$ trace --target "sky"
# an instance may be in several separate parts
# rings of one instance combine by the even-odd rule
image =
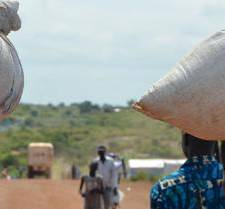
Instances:
[[[203,39],[215,32],[225,28],[225,0],[172,0],[168,1],[162,0],[59,0],[20,0],[19,14],[22,20],[22,27],[20,31],[12,32],[9,36],[16,48],[22,62],[25,76],[25,87],[21,102],[40,104],[56,104],[63,102],[67,104],[89,100],[95,103],[102,104],[107,103],[115,105],[125,105],[129,99],[139,99],[154,83],[165,75],[184,55]]]

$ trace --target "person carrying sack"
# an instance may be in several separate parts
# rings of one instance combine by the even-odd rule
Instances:
[[[116,209],[116,208],[120,207],[120,204],[123,199],[124,195],[124,194],[119,188],[121,182],[122,174],[125,179],[127,177],[127,173],[126,166],[124,158],[122,158],[118,155],[114,153],[110,152],[112,153],[107,153],[107,157],[108,155],[114,162],[114,164],[116,171],[118,186],[117,185],[118,190],[117,195],[113,195],[112,202],[112,209]]]
[[[223,166],[216,160],[215,156],[215,141],[205,141],[186,133],[183,133],[182,141],[182,145],[183,151],[186,157],[187,157],[187,161],[182,165],[180,169],[170,175],[165,177],[154,185],[151,192],[151,209],[225,209],[225,198],[223,188]]]

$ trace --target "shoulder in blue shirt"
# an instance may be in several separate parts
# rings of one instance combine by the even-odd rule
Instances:
[[[186,161],[182,167],[177,171],[168,176],[165,177],[154,185],[151,192],[151,208],[154,209],[225,209],[225,199],[223,187],[223,166],[217,162],[215,158],[211,156],[203,156],[199,157],[194,157]]]

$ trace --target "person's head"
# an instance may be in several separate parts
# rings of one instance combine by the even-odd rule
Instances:
[[[94,177],[96,174],[96,172],[98,167],[98,163],[96,162],[94,162],[90,164],[89,167],[89,172],[90,176]]]
[[[182,148],[184,153],[187,158],[190,158],[194,156],[210,155],[214,155],[215,154],[215,150],[216,142],[214,141],[204,140],[191,135],[187,133],[182,133]]]
[[[100,158],[105,158],[106,152],[107,152],[107,148],[103,145],[100,145],[99,147],[98,145],[97,152]]]

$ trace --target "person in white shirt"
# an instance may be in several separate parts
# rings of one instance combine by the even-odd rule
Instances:
[[[121,191],[120,191],[119,187],[122,175],[125,179],[127,176],[125,160],[118,155],[114,153],[107,153],[107,156],[111,157],[113,159],[115,168],[116,168],[116,172],[118,185],[117,189],[118,189],[117,195],[114,195],[112,202],[114,207],[111,209],[115,209],[118,208],[124,196],[124,193]]]
[[[107,150],[105,146],[99,146],[97,149],[98,156],[100,156],[94,161],[98,163],[98,174],[102,177],[103,183],[103,195],[104,209],[110,209],[113,207],[113,203],[112,201],[113,197],[117,195],[118,193],[118,185],[117,172],[114,163],[113,159],[107,156],[106,154]]]
[[[106,155],[113,159],[115,167],[116,167],[117,173],[118,184],[120,184],[120,183],[122,176],[125,178],[127,178],[127,174],[125,161],[124,158],[122,158],[118,155],[114,153],[109,153]]]

